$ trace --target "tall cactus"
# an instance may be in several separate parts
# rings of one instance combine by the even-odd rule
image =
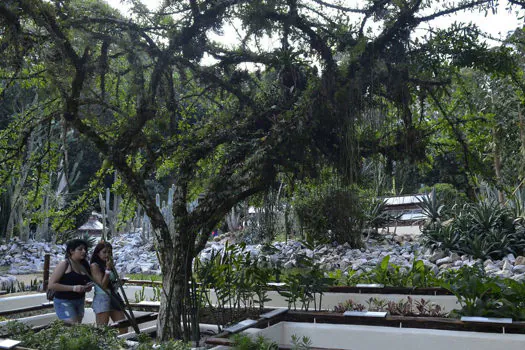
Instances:
[[[99,194],[99,200],[101,209],[102,219],[103,228],[102,231],[102,240],[106,241],[108,237],[107,236],[106,217],[106,202],[104,199],[102,194]]]

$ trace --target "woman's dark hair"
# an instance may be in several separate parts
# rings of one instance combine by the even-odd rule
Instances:
[[[68,258],[71,256],[70,250],[74,250],[78,247],[83,245],[87,252],[88,246],[88,242],[82,239],[74,239],[69,241],[66,244],[66,250],[65,257]]]
[[[113,249],[110,243],[108,242],[99,242],[95,247],[95,248],[92,254],[91,260],[91,264],[96,263],[102,271],[104,271],[106,267],[106,262],[99,258],[99,252],[105,248]]]

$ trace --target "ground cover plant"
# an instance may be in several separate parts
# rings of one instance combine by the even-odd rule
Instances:
[[[128,274],[126,277],[127,279],[132,280],[138,280],[156,282],[161,282],[162,280],[162,275],[150,274],[138,273],[140,274]]]
[[[237,334],[232,337],[233,343],[232,348],[235,350],[275,350],[279,349],[279,345],[276,343],[265,338],[261,336],[253,337],[246,335]],[[307,336],[302,337],[292,334],[290,342],[291,342],[290,350],[306,350],[311,348],[311,340]]]
[[[155,343],[153,339],[147,333],[142,333],[138,335],[136,340],[140,343],[134,350],[148,350],[152,349],[163,350],[190,350],[191,348],[190,344],[182,341],[170,341]]]
[[[442,287],[452,292],[457,298],[462,308],[453,311],[451,316],[473,316],[494,317],[511,318],[515,321],[521,321],[525,320],[525,281],[518,281],[508,278],[491,277],[486,274],[482,266],[476,265],[472,267],[465,266],[456,271],[450,270],[443,279]]]
[[[382,284],[389,287],[439,287],[441,283],[440,277],[434,273],[430,267],[425,265],[423,261],[415,258],[410,267],[403,267],[390,262],[390,256],[386,255],[376,266],[369,270],[365,271],[348,270],[346,274],[339,270],[331,272],[327,272],[327,275],[335,280],[337,285],[349,286],[353,286],[357,284]]]
[[[107,327],[95,327],[91,325],[79,325],[69,326],[60,321],[56,321],[52,323],[46,328],[38,332],[33,331],[30,327],[15,320],[0,328],[0,335],[4,334],[8,334],[9,338],[22,341],[21,346],[33,349],[52,350],[101,350],[99,349],[115,350],[125,348],[125,341],[117,338],[118,330]]]
[[[349,299],[335,306],[333,311],[337,313],[343,313],[346,311],[374,311],[387,312],[391,315],[408,316],[435,317],[447,317],[448,313],[443,310],[441,306],[422,298],[417,300],[409,296],[407,298],[397,301],[390,301],[385,299],[372,297],[366,301],[367,306]]]

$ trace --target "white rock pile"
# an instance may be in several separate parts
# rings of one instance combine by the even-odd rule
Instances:
[[[401,238],[397,236],[387,235],[383,241],[370,240],[364,249],[351,249],[348,244],[338,245],[323,245],[313,250],[306,248],[299,241],[278,242],[274,244],[275,251],[265,252],[262,245],[247,245],[246,250],[262,264],[268,264],[286,269],[297,266],[299,256],[304,255],[315,258],[325,270],[339,269],[343,271],[354,270],[358,273],[374,268],[386,255],[390,255],[390,263],[409,268],[414,259],[420,259],[436,273],[449,269],[457,269],[465,265],[471,266],[476,263],[483,263],[486,272],[491,275],[512,278],[518,280],[525,280],[525,257],[510,254],[501,260],[494,261],[489,259],[483,262],[464,256],[427,251],[416,241],[411,241],[411,237]],[[42,273],[45,253],[50,254],[52,269],[64,256],[65,246],[42,242],[22,242],[15,239],[5,244],[0,245],[0,271],[6,270],[7,274],[0,276],[0,286],[12,283],[14,274]],[[160,269],[153,243],[142,238],[140,232],[120,234],[112,240],[117,271],[125,275],[131,273],[160,274]],[[225,235],[215,241],[209,242],[200,255],[200,259],[205,260],[209,259],[213,251],[222,251],[225,241],[232,241],[231,236]]]

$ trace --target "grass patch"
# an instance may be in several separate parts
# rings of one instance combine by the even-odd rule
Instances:
[[[162,275],[148,274],[141,273],[139,274],[129,274],[125,277],[131,280],[144,280],[156,282],[161,282],[162,280]]]

